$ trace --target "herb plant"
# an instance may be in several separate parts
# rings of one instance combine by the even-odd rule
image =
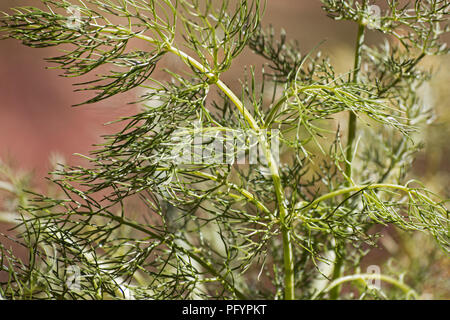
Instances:
[[[418,90],[431,74],[417,67],[425,56],[449,53],[440,38],[447,31],[449,0],[377,1],[381,8],[365,0],[322,0],[323,8],[332,19],[353,21],[357,30],[353,69],[342,75],[335,72],[328,58],[316,51],[305,53],[282,32],[278,37],[273,29],[260,27],[265,4],[258,0],[71,0],[42,0],[42,8],[18,7],[0,17],[1,37],[16,39],[33,48],[60,46],[63,54],[47,59],[71,78],[97,74],[80,84],[79,90],[90,90],[95,94],[84,103],[94,103],[140,87],[143,93],[138,102],[142,107],[137,114],[121,119],[124,129],[106,137],[101,145],[86,158],[90,165],[58,168],[51,179],[62,190],[50,196],[21,191],[3,177],[0,187],[21,195],[17,209],[21,217],[16,227],[29,256],[26,262],[2,245],[0,272],[8,277],[0,286],[0,295],[6,298],[69,299],[212,299],[335,299],[347,297],[341,286],[346,283],[355,284],[359,298],[415,298],[417,293],[396,276],[361,271],[359,267],[367,244],[375,246],[378,234],[371,227],[393,225],[404,230],[425,232],[433,236],[444,252],[449,253],[448,212],[444,201],[417,181],[406,177],[420,143],[413,134],[431,122],[433,114],[421,101]],[[254,65],[242,73],[242,90],[234,93],[220,77],[243,50],[250,50],[267,61],[261,71]],[[168,81],[155,75],[159,60],[170,55],[185,63],[183,68],[165,68]],[[382,32],[386,42],[369,47],[365,42],[366,32]],[[370,279],[388,283],[390,287],[368,286]]]

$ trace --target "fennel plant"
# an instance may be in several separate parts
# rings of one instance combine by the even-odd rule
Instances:
[[[67,77],[85,77],[78,90],[89,90],[94,94],[84,103],[94,103],[138,88],[142,93],[139,113],[122,119],[123,129],[104,138],[104,143],[86,157],[89,166],[67,166],[55,172],[51,179],[61,192],[48,196],[24,191],[5,181],[0,186],[20,196],[16,229],[30,257],[24,262],[2,244],[0,270],[8,279],[0,285],[0,295],[9,299],[305,299],[335,299],[347,297],[341,289],[344,283],[363,283],[358,288],[360,297],[415,298],[418,294],[395,275],[364,273],[358,267],[366,252],[364,245],[376,245],[377,236],[372,227],[378,225],[392,225],[405,230],[427,232],[448,253],[448,212],[444,201],[417,181],[406,178],[420,143],[413,134],[428,124],[433,114],[421,101],[418,90],[431,74],[418,66],[425,56],[449,53],[441,38],[448,30],[449,0],[384,1],[322,0],[323,9],[332,19],[354,21],[356,33],[353,68],[343,75],[335,72],[328,58],[317,52],[304,52],[282,32],[278,37],[273,29],[260,27],[265,5],[261,0],[214,1],[210,0],[41,0],[41,7],[16,7],[0,15],[0,37],[16,39],[30,47],[61,46],[61,55],[47,59]],[[220,79],[238,55],[250,51],[267,61],[261,71],[255,65],[243,72],[240,92],[234,92]],[[170,55],[185,63],[183,68],[166,68],[167,80],[156,77],[160,59]],[[382,32],[386,42],[370,46],[364,42],[366,32]],[[366,285],[376,279],[389,284],[389,289]]]

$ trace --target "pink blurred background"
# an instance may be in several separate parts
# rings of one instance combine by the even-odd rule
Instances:
[[[74,93],[72,84],[76,83],[76,79],[63,78],[58,76],[61,72],[57,70],[46,70],[50,65],[43,58],[59,55],[55,48],[36,49],[25,47],[19,41],[5,40],[0,43],[0,159],[10,160],[15,167],[34,171],[35,180],[41,180],[51,168],[49,158],[52,153],[61,154],[69,164],[78,164],[81,160],[72,154],[77,153],[87,154],[92,149],[92,145],[101,141],[100,136],[114,131],[114,126],[104,126],[106,122],[134,112],[136,106],[126,105],[134,99],[133,95],[123,95],[92,105],[73,107],[71,105],[82,102],[85,98],[85,93]],[[264,21],[265,25],[272,24],[278,32],[281,27],[285,28],[289,37],[298,41],[306,53],[323,39],[328,39],[324,46],[332,47],[337,44],[351,45],[355,33],[351,24],[345,23],[335,23],[325,16],[320,7],[320,1],[269,0]],[[39,6],[40,0],[1,0],[0,10],[6,10],[14,6],[30,5]],[[233,70],[242,70],[239,66],[252,63],[252,58],[243,56],[235,62]],[[232,87],[239,85],[233,73],[229,72],[222,78]]]

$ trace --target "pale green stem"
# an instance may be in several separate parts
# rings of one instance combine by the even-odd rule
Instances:
[[[289,228],[286,224],[287,212],[284,195],[284,191],[279,174],[278,164],[273,157],[269,146],[266,139],[261,140],[263,150],[265,151],[266,157],[271,174],[277,199],[283,242],[284,272],[285,270],[285,300],[291,300],[295,299],[294,290],[294,268],[292,242]],[[241,100],[228,88],[226,84],[219,79],[217,75],[213,74],[211,71],[189,55],[170,44],[166,41],[165,46],[167,50],[175,54],[187,63],[206,75],[211,80],[213,80],[218,87],[234,104],[243,116],[250,127],[258,133],[261,129],[258,124],[249,111],[245,107]],[[114,33],[119,31],[133,34],[133,31],[120,27],[113,29],[99,27],[101,32]],[[140,34],[134,34],[136,38],[147,41],[154,44],[158,42],[150,37]]]
[[[320,295],[328,292],[346,282],[356,281],[373,280],[378,280],[386,282],[391,284],[397,287],[408,295],[411,295],[417,298],[418,296],[416,292],[411,288],[405,284],[394,278],[386,275],[380,274],[354,274],[356,275],[351,275],[338,278],[333,281],[322,291],[314,295],[312,299],[316,299]]]
[[[278,166],[270,150],[270,147],[265,139],[261,139],[268,164],[272,177],[276,194],[279,210],[279,216],[281,224],[283,241],[283,248],[285,275],[285,299],[292,300],[295,298],[294,289],[293,253],[289,230],[285,223],[285,219],[287,216],[287,210],[285,204],[284,193],[279,174]],[[226,94],[235,105],[244,117],[251,128],[257,132],[261,130],[256,121],[237,96],[219,79],[216,79],[216,85]],[[184,60],[206,74],[210,78],[214,80],[215,76],[194,59],[183,52],[171,46],[168,50],[180,56]]]
[[[415,190],[409,188],[405,186],[393,184],[374,184],[370,185],[357,185],[350,187],[337,190],[326,194],[316,199],[307,206],[314,206],[319,203],[326,200],[333,198],[340,195],[348,194],[354,192],[358,192],[365,189],[368,190],[385,188],[386,189],[393,189],[411,193],[418,195],[419,193]],[[420,196],[426,200],[431,203],[434,201],[422,193]]]
[[[225,185],[237,191],[243,196],[253,203],[262,211],[270,215],[272,215],[271,214],[270,210],[251,193],[247,190],[240,187],[234,184],[229,182],[225,182]],[[219,180],[216,176],[199,171],[191,171],[189,172],[184,172],[184,174],[191,174],[211,180],[217,182],[222,182],[222,180]],[[231,194],[228,194],[232,197],[234,196],[238,197],[238,195]]]
[[[354,145],[356,134],[356,129],[357,123],[355,111],[350,111],[349,114],[346,156],[346,164],[345,171],[348,186],[352,183],[352,165],[354,154]],[[365,25],[360,20],[359,22],[355,52],[355,56],[353,76],[353,81],[357,83],[361,64],[361,53],[364,40]],[[336,243],[336,258],[333,272],[332,279],[338,279],[341,275],[343,263],[342,251]],[[331,299],[338,299],[340,291],[340,286],[335,286],[330,295]],[[365,8],[366,2],[365,0],[363,5]]]
[[[349,116],[348,131],[347,150],[346,157],[346,161],[347,159],[345,171],[347,177],[349,181],[351,181],[352,175],[352,165],[354,153],[354,149],[353,147],[356,135],[356,115],[354,111],[350,111]],[[356,82],[358,81],[359,72],[361,65],[361,54],[362,46],[364,42],[364,36],[365,26],[361,21],[358,28],[357,43],[355,51],[355,57],[353,77],[353,81]]]

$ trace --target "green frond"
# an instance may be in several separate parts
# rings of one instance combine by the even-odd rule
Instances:
[[[52,174],[52,186],[57,188],[49,196],[24,191],[26,184],[13,178],[0,162],[0,191],[14,205],[0,209],[0,220],[13,225],[16,236],[0,236],[23,247],[29,256],[24,262],[5,245],[0,244],[0,273],[6,280],[0,283],[0,298],[17,299],[249,299],[340,298],[340,285],[352,281],[362,298],[417,297],[415,291],[395,277],[383,273],[379,278],[401,290],[370,289],[365,282],[377,278],[358,269],[366,253],[365,245],[375,246],[379,235],[372,227],[392,225],[406,231],[418,231],[431,235],[447,254],[449,250],[447,202],[406,175],[421,144],[416,134],[433,119],[433,109],[423,103],[418,90],[432,75],[418,66],[426,55],[449,52],[440,42],[448,15],[448,0],[416,1],[402,8],[397,1],[386,0],[384,10],[373,22],[367,1],[322,0],[323,7],[332,18],[355,21],[358,28],[354,68],[343,74],[336,72],[327,56],[315,49],[307,54],[282,31],[277,37],[273,28],[262,29],[263,1],[161,0],[103,0],[65,1],[42,0],[42,8],[18,7],[0,16],[0,37],[15,39],[32,48],[57,46],[62,55],[47,59],[67,77],[80,78],[76,91],[92,90],[95,94],[84,103],[94,103],[137,88],[141,96],[134,102],[142,107],[134,114],[117,120],[123,128],[107,136],[86,159],[84,166],[62,166]],[[243,71],[238,95],[220,78],[231,67],[235,58],[247,49],[266,60],[262,70],[253,65]],[[389,35],[383,45],[368,46],[363,40],[367,28]],[[166,81],[154,72],[167,54],[182,63],[165,67]],[[342,114],[349,114],[349,122],[342,125]],[[392,36],[400,42],[389,41]]]

